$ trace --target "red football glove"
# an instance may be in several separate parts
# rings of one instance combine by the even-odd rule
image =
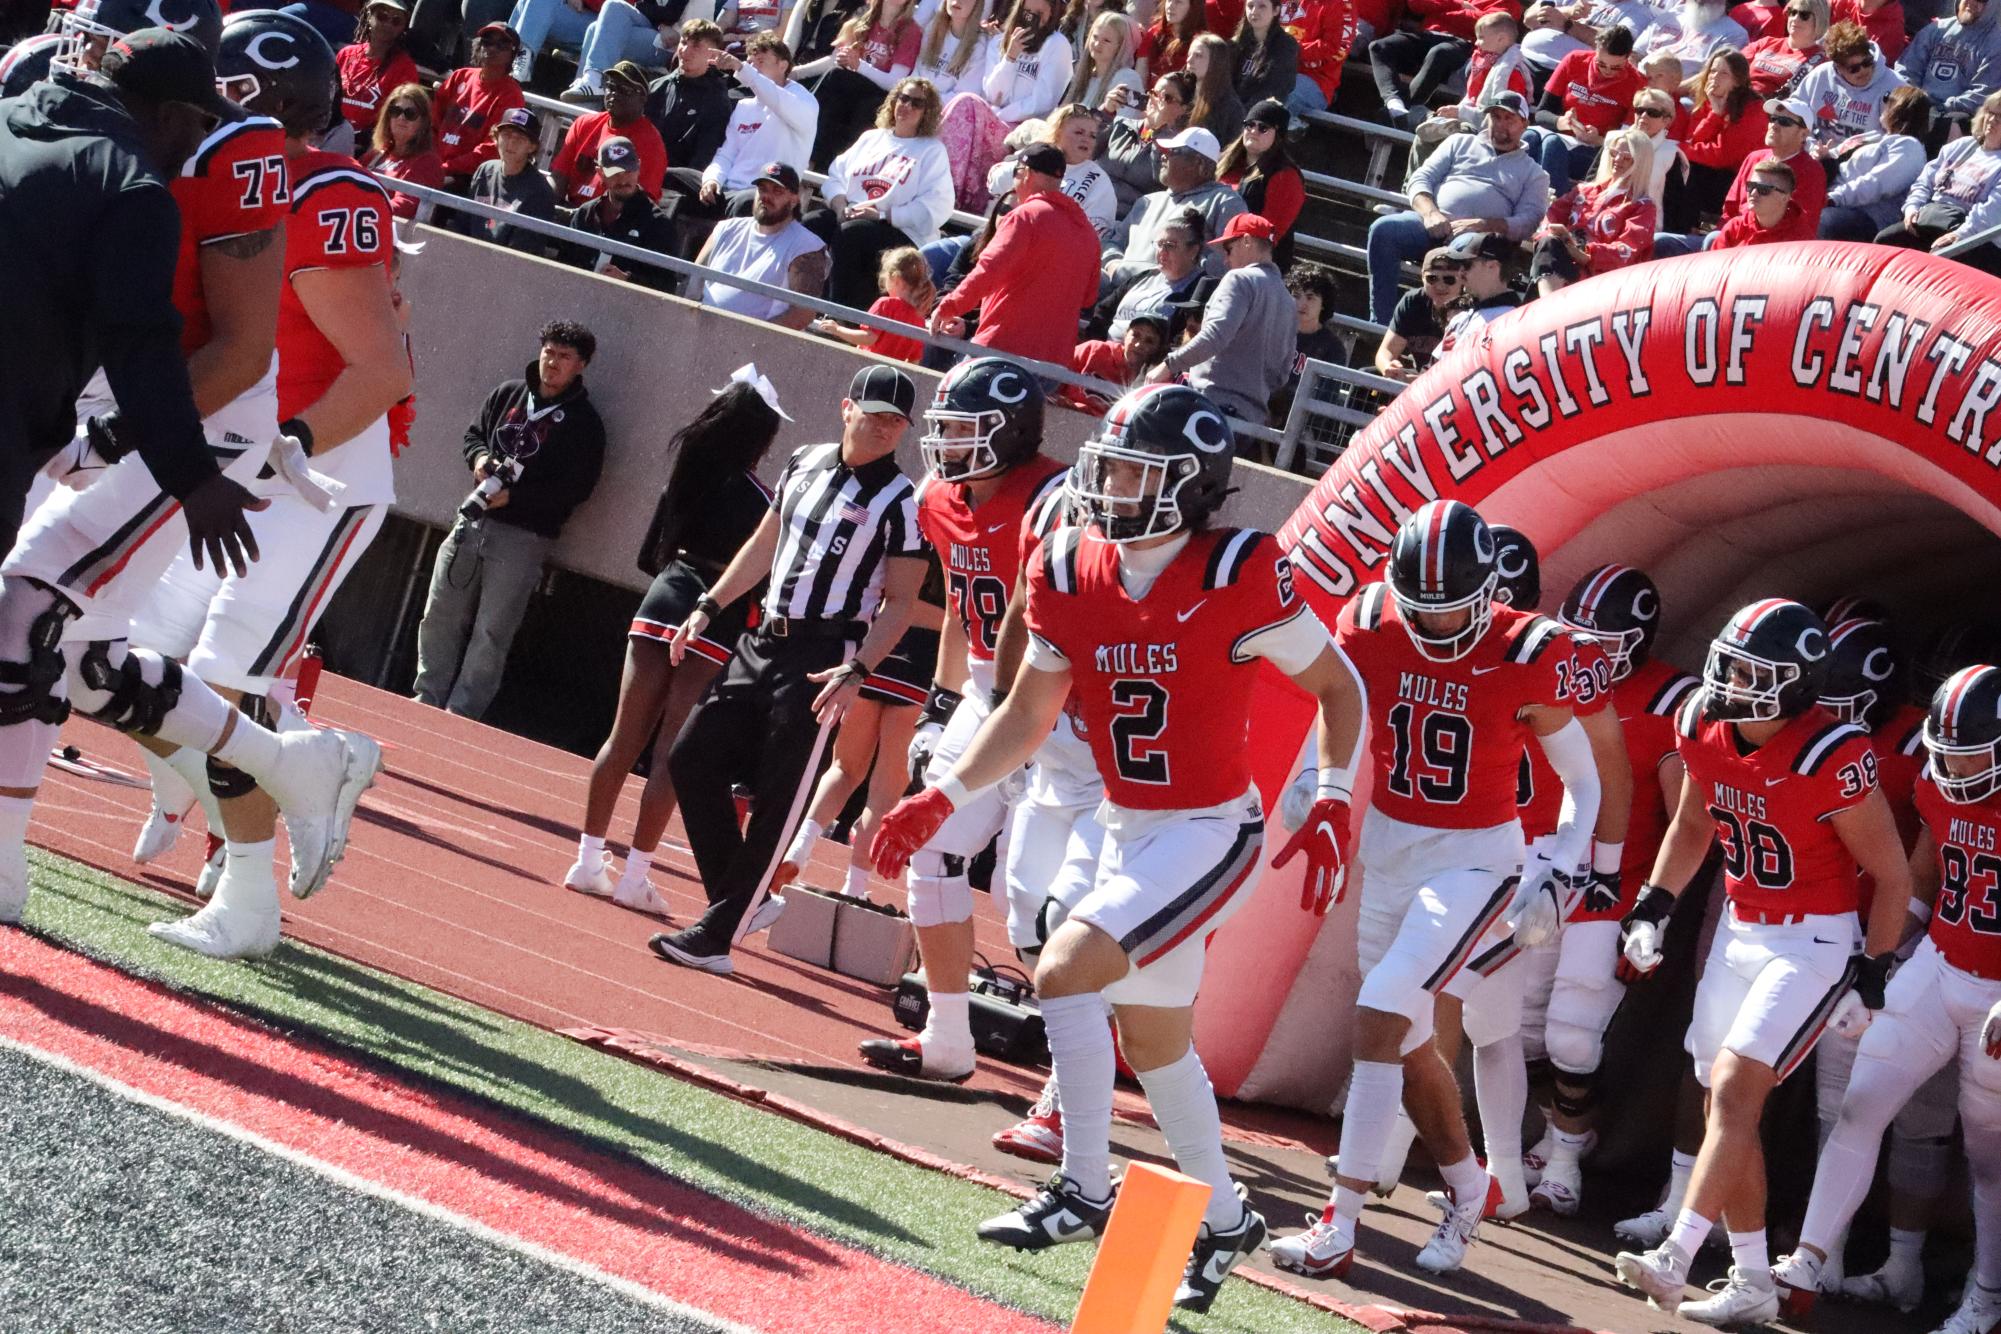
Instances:
[[[954,811],[954,803],[937,787],[927,787],[917,794],[903,799],[881,820],[870,844],[869,855],[878,873],[892,880],[901,877],[913,854],[929,842]]]
[[[1336,798],[1321,798],[1315,801],[1302,824],[1271,863],[1274,869],[1282,868],[1303,850],[1308,859],[1302,890],[1301,908],[1323,917],[1331,906],[1340,902],[1344,893],[1350,824],[1350,810],[1347,802]]]

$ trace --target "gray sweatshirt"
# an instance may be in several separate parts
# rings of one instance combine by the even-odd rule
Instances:
[[[1162,190],[1141,197],[1123,223],[1125,229],[1123,252],[1109,254],[1116,281],[1128,281],[1155,267],[1154,239],[1161,226],[1184,208],[1193,207],[1204,215],[1207,241],[1216,237],[1232,217],[1247,211],[1242,199],[1235,189],[1213,180],[1176,195]],[[1204,246],[1202,264],[1210,276],[1220,276],[1225,269],[1220,250]]]
[[[1963,25],[1955,15],[1939,19],[1920,29],[1896,65],[1896,71],[1907,82],[1924,90],[1944,114],[1971,115],[2001,81],[2001,6],[1989,6],[1974,25]]]
[[[1201,327],[1195,337],[1166,358],[1171,371],[1187,373],[1189,383],[1233,416],[1261,425],[1268,421],[1268,401],[1289,376],[1296,350],[1297,307],[1276,265],[1267,262],[1229,271],[1222,278],[1204,307]]]
[[[1477,135],[1460,135],[1450,138],[1417,170],[1410,182],[1410,195],[1428,194],[1447,218],[1505,218],[1508,238],[1519,241],[1528,238],[1541,223],[1550,203],[1549,177],[1543,167],[1523,149],[1498,154],[1484,132]]]

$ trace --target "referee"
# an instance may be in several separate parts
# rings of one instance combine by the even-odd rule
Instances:
[[[803,447],[789,459],[764,520],[668,642],[674,665],[721,611],[769,575],[761,621],[739,638],[732,660],[683,725],[668,760],[689,842],[710,903],[694,926],[651,937],[650,948],[668,962],[721,974],[731,973],[731,944],[777,920],[784,899],[762,900],[775,868],[804,811],[826,757],[828,739],[871,672],[900,640],[914,609],[927,566],[916,520],[915,488],[893,458],[914,412],[916,389],[909,377],[885,364],[858,371],[842,405],[842,441]],[[740,832],[731,787],[738,778],[752,782],[755,792],[747,825]]]

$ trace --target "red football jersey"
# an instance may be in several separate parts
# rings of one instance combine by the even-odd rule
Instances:
[[[291,205],[286,234],[285,283],[281,298],[277,336],[279,359],[279,420],[289,419],[317,401],[346,365],[338,349],[320,332],[298,298],[291,282],[296,274],[310,270],[379,266],[386,287],[394,244],[391,203],[379,180],[348,156],[311,150],[289,161]]]
[[[1015,586],[1024,517],[1046,493],[1060,486],[1067,466],[1039,454],[1007,472],[997,489],[975,510],[967,502],[965,486],[927,477],[918,491],[918,525],[926,540],[937,550],[947,583],[948,609],[957,616],[965,632],[968,656],[991,662],[1003,617]]]
[[[286,218],[288,197],[284,130],[277,121],[261,116],[249,116],[220,125],[204,142],[169,186],[181,217],[180,247],[173,288],[174,304],[182,319],[181,347],[190,354],[208,343],[212,331],[202,283],[199,255],[201,245],[271,229]]]
[[[1341,609],[1335,636],[1367,686],[1373,781],[1371,803],[1384,815],[1422,828],[1486,829],[1515,821],[1521,756],[1535,736],[1519,715],[1528,706],[1571,707],[1579,693],[1570,636],[1555,621],[1501,605],[1493,606],[1493,624],[1465,656],[1447,663],[1424,657],[1407,634],[1385,584],[1368,585]]]
[[[1989,980],[2001,980],[2001,794],[1978,803],[1960,804],[1947,800],[1927,775],[1915,787],[1915,809],[1933,837],[1941,880],[1928,935],[1949,964]]]
[[[1032,633],[1069,659],[1072,691],[1110,801],[1133,810],[1194,810],[1240,798],[1252,785],[1247,742],[1259,658],[1240,649],[1255,634],[1311,612],[1294,591],[1291,566],[1264,532],[1226,528],[1195,534],[1139,601],[1122,586],[1117,547],[1084,530],[1066,527],[1045,540],[1029,569],[1026,621]]]
[[[1683,707],[1677,720],[1677,745],[1691,781],[1698,783],[1722,848],[1726,890],[1732,902],[1748,910],[1794,914],[1835,914],[1856,911],[1859,901],[1859,867],[1831,825],[1830,817],[1858,804],[1879,786],[1877,761],[1866,732],[1816,706],[1792,720],[1766,744],[1742,754],[1734,724],[1701,719],[1703,692],[1697,691]]]
[[[1620,868],[1621,899],[1618,907],[1595,913],[1585,911],[1581,905],[1572,912],[1571,921],[1617,921],[1629,911],[1652,867],[1668,824],[1668,812],[1662,801],[1658,776],[1661,763],[1676,752],[1675,714],[1699,684],[1696,678],[1664,662],[1649,659],[1611,687],[1611,704],[1620,721],[1633,779],[1633,794]]]
[[[1517,781],[1517,804],[1525,839],[1532,840],[1553,833],[1558,826],[1562,801],[1562,786],[1539,742],[1532,740],[1523,750]],[[1572,636],[1572,710],[1579,717],[1600,713],[1608,703],[1611,687],[1611,666],[1596,641],[1588,637]]]

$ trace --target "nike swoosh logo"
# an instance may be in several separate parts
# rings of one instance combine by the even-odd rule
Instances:
[[[1335,842],[1335,831],[1329,822],[1323,820],[1317,823],[1314,831],[1316,835],[1325,834],[1331,844]]]
[[[1185,623],[1207,602],[1206,598],[1199,601],[1193,606],[1184,611],[1176,613],[1178,623]]]
[[[1204,1276],[1211,1284],[1219,1284],[1225,1280],[1233,1268],[1237,1257],[1234,1251],[1213,1254],[1204,1266]]]
[[[1089,1233],[1091,1225],[1067,1213],[1049,1218],[1045,1222],[1046,1229],[1053,1238],[1060,1241],[1071,1240]]]
[[[988,527],[985,531],[989,534],[997,533],[1009,527],[1010,523],[1004,520],[1000,523]]]
[[[1499,665],[1484,667],[1473,667],[1471,670],[1475,676],[1488,674],[1501,669]]]
[[[1815,943],[1823,945],[1834,945],[1841,942],[1835,941],[1825,940],[1815,937]]]
[[[1768,778],[1763,780],[1763,785],[1767,787],[1775,786],[1785,781],[1783,776],[1778,778]]]

